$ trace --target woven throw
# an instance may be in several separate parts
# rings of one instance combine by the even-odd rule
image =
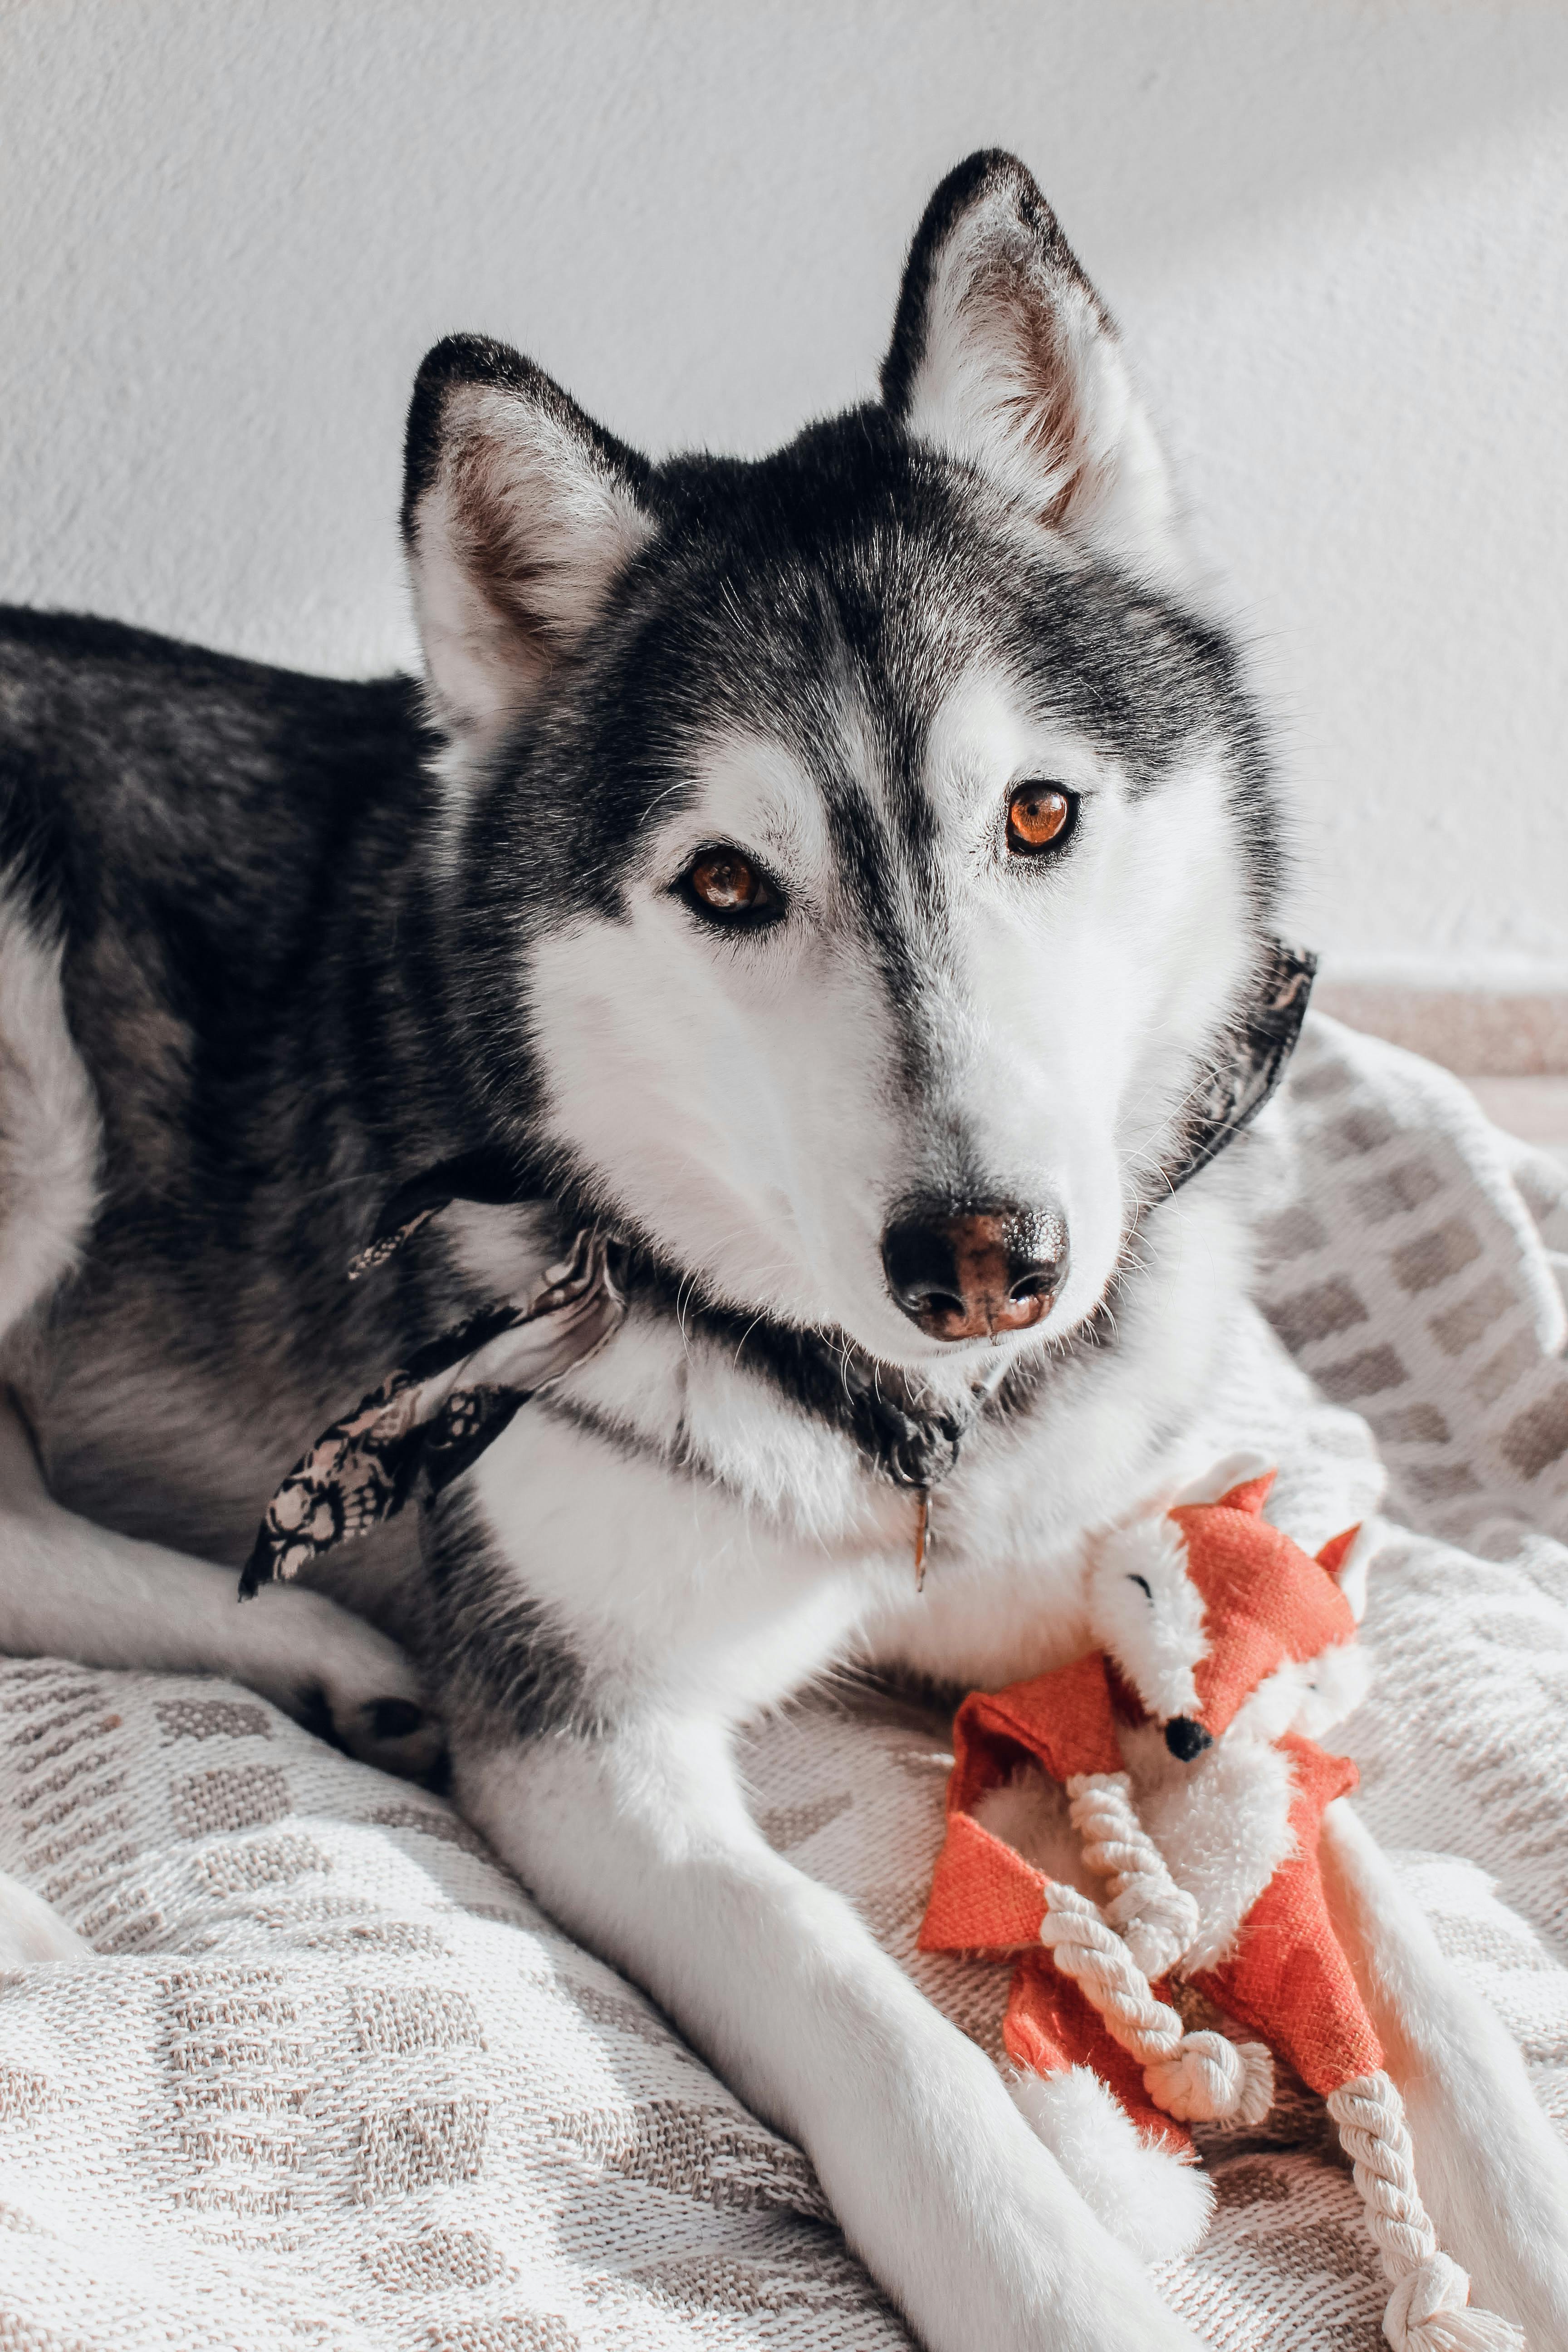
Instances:
[[[0,2346],[4,2352],[577,2352],[577,2347],[766,2346],[801,2352],[907,2345],[905,2330],[843,2247],[802,2155],[748,2114],[634,1989],[555,1929],[446,1805],[337,1756],[247,1692],[212,1681],[89,1672],[53,1661],[0,1662],[0,1864],[44,1895],[99,1950],[98,1963],[24,1969],[0,1979]],[[1281,1101],[1243,1145],[1263,1209],[1258,1304],[1239,1319],[1207,1417],[1216,1454],[1255,1442],[1282,1464],[1272,1514],[1309,1548],[1384,1501],[1391,1534],[1374,1566],[1368,1628],[1383,1676],[1342,1741],[1363,1761],[1365,1809],[1452,1960],[1516,2035],[1546,2111],[1568,2129],[1568,1370],[1559,1249],[1568,1245],[1568,1175],[1491,1130],[1459,1084],[1412,1056],[1312,1019]],[[743,1761],[769,1842],[854,1901],[883,1944],[959,2026],[995,2055],[1008,1970],[914,1951],[950,1763],[944,1720],[891,1697],[792,1708],[754,1731]],[[1163,2293],[1213,2347],[1378,2352],[1384,2293],[1351,2182],[1317,2103],[1289,2089],[1259,2133],[1205,2138],[1217,2213],[1203,2248],[1158,2273]]]

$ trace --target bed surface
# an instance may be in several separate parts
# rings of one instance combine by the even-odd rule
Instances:
[[[909,2340],[837,2236],[804,2158],[745,2111],[637,1991],[557,1931],[442,1802],[345,1759],[237,1686],[0,1661],[0,1864],[53,1902],[100,1957],[0,1976],[0,2352],[571,2352],[597,2346],[873,2347]],[[1211,1401],[1215,1455],[1257,1442],[1282,1465],[1270,1515],[1310,1546],[1379,1506],[1389,1515],[1366,1627],[1382,1671],[1373,1699],[1332,1741],[1362,1763],[1364,1808],[1455,1961],[1518,2040],[1545,2109],[1568,2134],[1568,1171],[1492,1130],[1459,1082],[1416,1058],[1313,1017],[1281,1100],[1246,1145],[1268,1192],[1260,1304],[1238,1327],[1226,1392]],[[937,1844],[948,1759],[943,1721],[894,1698],[805,1705],[754,1731],[746,1759],[758,1816],[772,1843],[854,1899],[876,1934],[960,2024],[994,2053],[1008,1969],[913,1952]],[[1315,2102],[1288,2095],[1259,2134],[1206,2137],[1217,2215],[1200,2252],[1158,2273],[1169,2296],[1214,2347],[1376,2352],[1384,2294],[1352,2183]]]

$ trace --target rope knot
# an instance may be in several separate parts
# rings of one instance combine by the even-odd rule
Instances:
[[[1524,2352],[1525,2336],[1512,2323],[1468,2306],[1469,2279],[1458,2263],[1439,2250],[1427,2257],[1398,2281],[1385,2308],[1383,2331],[1394,2352]]]
[[[1437,2247],[1435,2231],[1419,2196],[1402,2097],[1391,2078],[1382,2071],[1354,2079],[1328,2095],[1327,2105],[1352,2161],[1354,2178],[1386,2275],[1394,2283],[1384,2318],[1384,2333],[1394,2352],[1524,2352],[1525,2336],[1512,2323],[1468,2305],[1469,2282],[1463,2269]]]
[[[1264,2120],[1274,2101],[1274,2074],[1271,2056],[1263,2045],[1253,2042],[1238,2044],[1214,2032],[1196,2032],[1184,2035],[1174,2054],[1146,2066],[1142,2079],[1151,2097],[1161,2109],[1181,2122],[1217,2121],[1250,2127]]]
[[[1255,2125],[1268,2113],[1273,2098],[1273,2060],[1260,2043],[1235,2044],[1216,2032],[1185,2033],[1179,2012],[1156,1994],[1119,1935],[1108,1925],[1092,1901],[1067,1885],[1047,1882],[1046,1913],[1038,1934],[1062,1972],[1074,1979],[1120,2045],[1142,2063],[1149,2095],[1163,2111],[1183,2121],[1216,2120]]]

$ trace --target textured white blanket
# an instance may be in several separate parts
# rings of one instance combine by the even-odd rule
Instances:
[[[800,2154],[752,2118],[635,1991],[555,1930],[439,1802],[344,1760],[237,1688],[27,1662],[0,1665],[0,1864],[46,1895],[99,1949],[98,1963],[24,1969],[0,1979],[0,2346],[4,2352],[562,2352],[595,2346],[870,2347],[909,2340],[838,2241]],[[1386,1465],[1392,1538],[1376,1563],[1368,1630],[1384,1670],[1377,1694],[1340,1741],[1363,1762],[1365,1809],[1428,1911],[1444,1948],[1518,2037],[1546,2109],[1568,2130],[1568,1379],[1559,1248],[1568,1248],[1568,1175],[1490,1130],[1457,1081],[1405,1055],[1313,1020],[1281,1107],[1246,1146],[1269,1188],[1261,1301],[1293,1364],[1257,1316],[1237,1331],[1232,1375],[1210,1411],[1216,1454],[1257,1441],[1283,1464],[1273,1515],[1311,1546],[1376,1505]],[[1007,1971],[912,1953],[935,1849],[947,1762],[942,1722],[891,1706],[802,1708],[755,1733],[749,1769],[765,1832],[805,1869],[842,1888],[942,2008],[994,2049]],[[1214,2347],[1375,2352],[1384,2296],[1351,2184],[1314,2104],[1300,2098],[1246,2141],[1210,2136],[1217,2219],[1201,2252],[1161,2274],[1172,2298]]]

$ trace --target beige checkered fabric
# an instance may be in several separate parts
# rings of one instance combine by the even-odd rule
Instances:
[[[576,2352],[576,2347],[873,2348],[909,2339],[838,2240],[801,2155],[755,2121],[626,1984],[553,1928],[444,1805],[337,1757],[248,1695],[207,1682],[100,1674],[38,1660],[0,1666],[0,1863],[49,1898],[99,1949],[99,1964],[22,1970],[0,1981],[0,2352]],[[1374,1506],[1386,1463],[1397,1528],[1375,1571],[1370,1626],[1385,1674],[1346,1742],[1364,1762],[1367,1808],[1453,1958],[1517,2035],[1546,2108],[1568,2130],[1568,1370],[1554,1246],[1568,1243],[1568,1188],[1553,1168],[1500,1139],[1443,1073],[1319,1020],[1310,1024],[1283,1107],[1247,1150],[1268,1196],[1261,1299],[1295,1366],[1256,1315],[1241,1325],[1209,1411],[1216,1453],[1258,1441],[1283,1463],[1275,1516],[1311,1545]],[[1006,1971],[912,1949],[938,1836],[947,1756],[941,1719],[884,1701],[794,1710],[752,1738],[746,1766],[765,1834],[805,1870],[843,1889],[935,2001],[994,2052]],[[1298,2095],[1248,2139],[1208,2137],[1218,2212],[1206,2244],[1161,2283],[1208,2343],[1229,2351],[1376,2352],[1384,2295],[1352,2185],[1314,2102]]]

